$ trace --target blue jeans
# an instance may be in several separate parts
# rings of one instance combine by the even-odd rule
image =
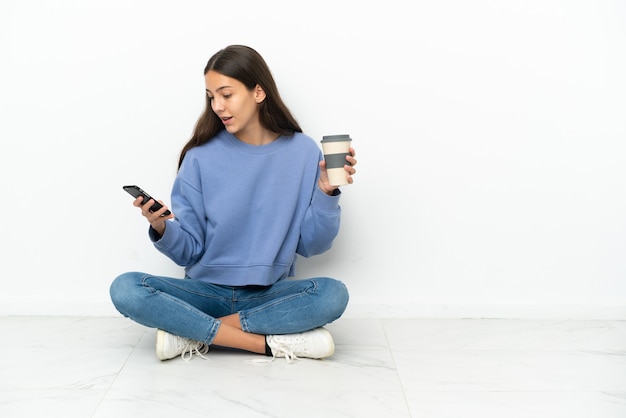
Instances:
[[[239,314],[242,331],[263,335],[299,333],[325,325],[339,318],[345,310],[349,298],[347,289],[342,282],[329,278],[315,278],[304,280],[282,279],[270,286],[253,286],[235,287],[211,284],[187,278],[183,279],[155,276],[138,272],[129,272],[118,276],[111,285],[110,294],[113,304],[121,314],[147,327],[162,329],[172,334],[209,344],[213,341],[221,323],[218,318],[235,313]]]

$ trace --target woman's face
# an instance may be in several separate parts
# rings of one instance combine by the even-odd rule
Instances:
[[[265,92],[257,85],[253,90],[248,90],[242,82],[211,70],[205,76],[206,92],[210,100],[212,110],[221,120],[228,132],[235,135],[241,139],[241,136],[260,126],[258,115],[258,104],[262,102],[265,98]]]

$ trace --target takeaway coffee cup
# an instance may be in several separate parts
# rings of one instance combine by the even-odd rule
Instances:
[[[346,156],[349,155],[349,149],[351,145],[351,137],[347,134],[343,134],[341,135],[334,135],[324,136],[321,142],[330,185],[337,186],[348,184],[346,177],[347,173],[344,169],[344,165],[349,163],[346,160]]]

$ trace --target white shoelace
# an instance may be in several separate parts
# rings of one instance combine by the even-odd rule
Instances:
[[[301,360],[294,352],[295,351],[300,353],[305,351],[304,346],[305,340],[301,338],[290,337],[290,344],[287,344],[282,341],[280,336],[269,336],[267,342],[270,347],[272,351],[273,356],[272,361],[278,357],[284,357],[289,364],[293,363],[294,360]]]
[[[270,363],[274,361],[278,356],[278,354],[283,354],[288,364],[292,364],[294,360],[302,360],[296,356],[290,348],[284,345],[280,344],[281,345],[277,345],[272,349],[273,355],[271,359],[265,358],[258,358],[246,360],[247,363],[262,364]]]
[[[196,342],[191,340],[185,347],[181,355],[182,360],[187,361],[191,360],[194,354],[206,360],[210,360],[203,355],[209,353],[209,346],[203,343]]]
[[[293,352],[291,348],[281,343],[277,343],[272,349],[273,357],[272,361],[277,358],[278,354],[283,354],[287,362],[287,363],[291,364],[294,360],[301,360]]]

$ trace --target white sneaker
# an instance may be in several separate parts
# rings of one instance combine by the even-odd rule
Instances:
[[[331,356],[334,352],[334,342],[332,336],[329,331],[324,328],[319,328],[302,333],[278,335],[268,335],[266,339],[268,346],[272,349],[273,358],[284,357],[288,363],[292,363],[294,359],[307,358],[319,359]]]
[[[185,362],[190,360],[194,354],[206,359],[203,354],[207,354],[209,350],[209,346],[201,342],[192,340],[174,335],[159,329],[156,336],[156,355],[161,360],[166,360],[174,358],[180,355]]]

